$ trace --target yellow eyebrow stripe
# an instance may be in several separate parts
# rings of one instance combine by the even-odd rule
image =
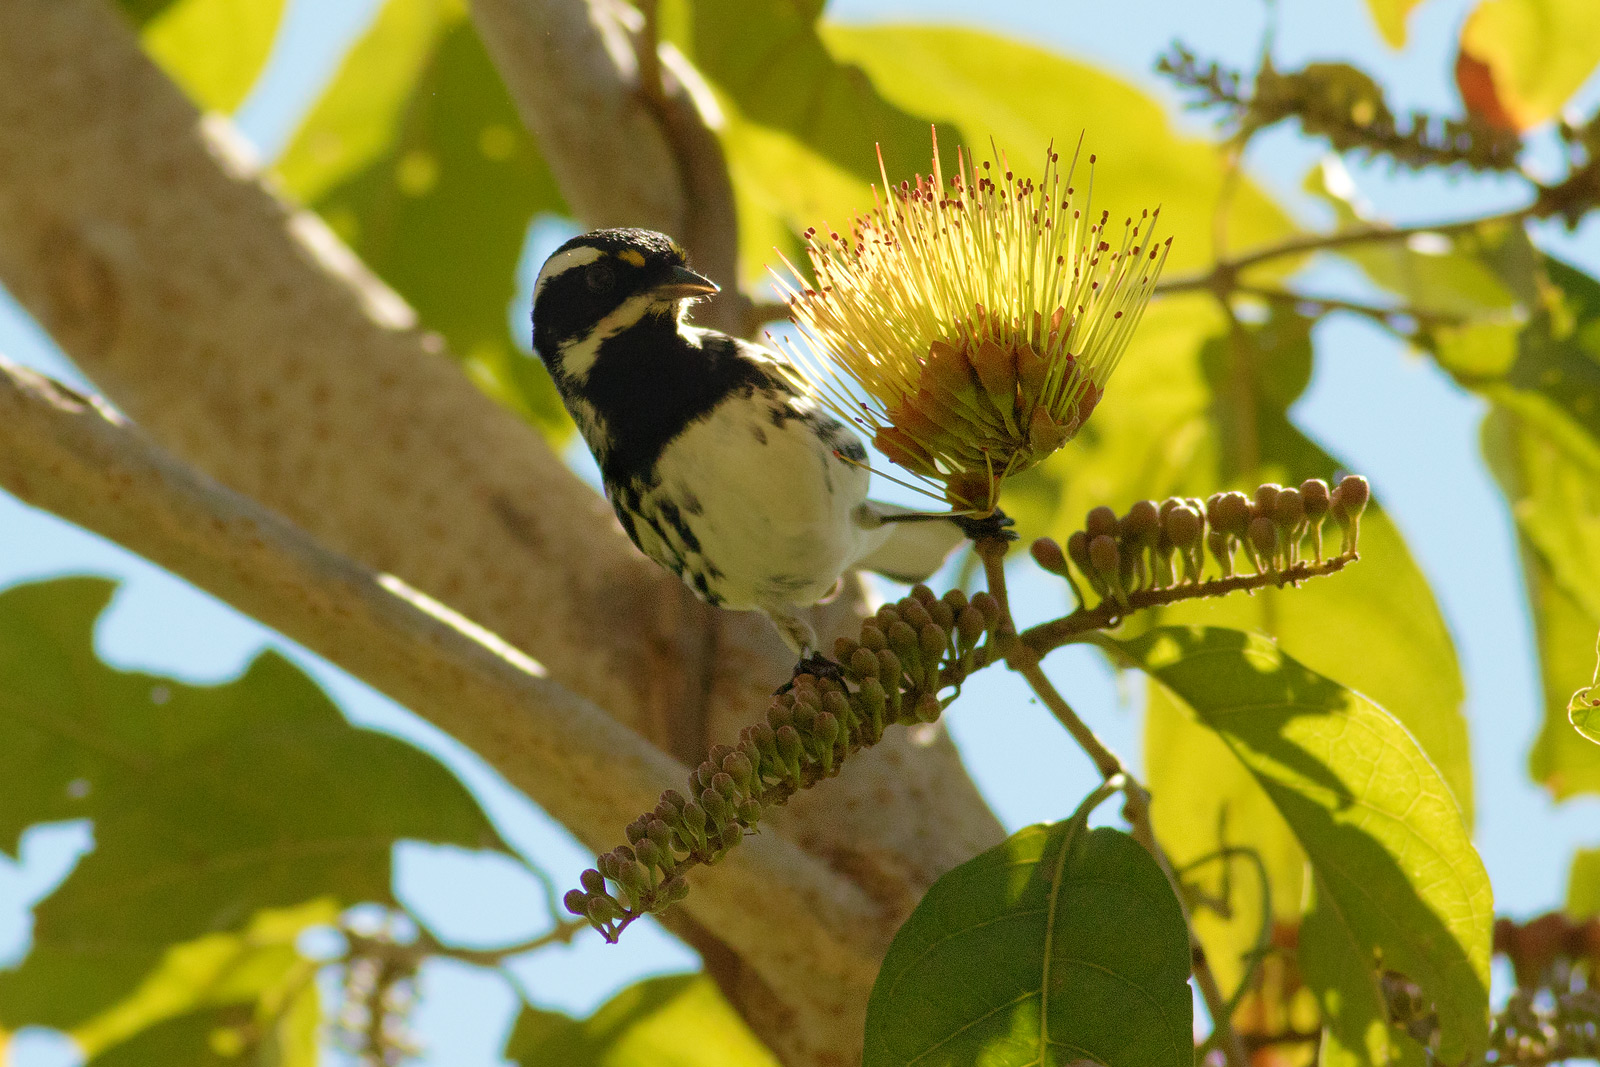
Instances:
[[[632,249],[625,249],[616,254],[619,258],[628,263],[636,268],[642,268],[645,264],[645,258],[643,254],[636,250]]]

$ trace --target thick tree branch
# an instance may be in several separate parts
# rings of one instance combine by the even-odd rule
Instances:
[[[122,411],[175,456],[288,519],[330,549],[448,604],[542,663],[557,682],[680,757],[698,759],[709,741],[729,740],[762,706],[788,667],[781,643],[764,619],[709,610],[628,544],[603,500],[575,478],[528,427],[478,393],[450,362],[438,338],[415,328],[405,305],[366,272],[320,222],[272,196],[219,120],[204,119],[143,55],[129,30],[102,0],[8,0],[0,5],[0,279]],[[802,798],[774,829],[867,891],[889,913],[905,913],[937,875],[998,840],[1001,832],[943,737],[922,745],[898,736],[867,755],[839,787]],[[791,1064],[854,1055],[869,976],[828,963],[849,948],[776,964],[763,946],[774,926],[809,921],[759,891],[743,896],[744,916],[717,920],[721,974],[736,974],[749,992],[740,1007]],[[845,597],[815,614],[818,631],[829,636],[859,611],[859,600]],[[626,143],[627,129],[598,113],[589,118],[591,136]],[[886,928],[852,930],[850,940],[883,948]]]
[[[681,784],[688,770],[587,701],[548,678],[542,666],[391,575],[378,574],[331,552],[280,518],[173,459],[105,406],[0,358],[0,486],[23,500],[101,534],[180,575],[350,671],[473,748],[509,780],[597,849],[665,788]],[[685,905],[698,920],[730,932],[755,962],[781,970],[812,954],[857,982],[876,971],[875,949],[851,938],[882,924],[876,903],[852,883],[772,833],[753,839],[693,893]],[[776,929],[764,920],[769,912],[786,916]]]

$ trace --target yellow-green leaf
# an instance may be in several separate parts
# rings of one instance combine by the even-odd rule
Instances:
[[[1410,10],[1420,4],[1422,0],[1367,0],[1368,7],[1382,35],[1391,48],[1398,49],[1404,47],[1406,40],[1406,20]]]
[[[285,0],[174,0],[163,5],[124,2],[142,25],[142,42],[154,60],[204,109],[230,113],[245,99],[272,50]]]
[[[533,139],[528,135],[459,0],[388,0],[296,135],[277,168],[290,192],[317,210],[358,255],[415,308],[424,326],[441,332],[479,386],[558,438],[571,426],[542,365],[526,353],[527,338],[510,330],[526,331],[528,309],[512,309],[517,267],[528,225],[536,214],[566,209]]]
[[[1565,910],[1568,916],[1579,921],[1600,917],[1600,849],[1583,849],[1575,853],[1570,867]]]
[[[1331,911],[1364,955],[1417,983],[1437,1009],[1442,1034],[1439,1055],[1444,1062],[1457,1063],[1482,1054],[1488,1038],[1488,982],[1493,906],[1491,886],[1450,789],[1407,731],[1374,702],[1301,665],[1264,638],[1224,629],[1163,627],[1130,641],[1104,640],[1189,706],[1201,724],[1217,732],[1270,798],[1304,849]]]
[[[649,979],[625,989],[583,1021],[529,1007],[518,1019],[504,1052],[505,1058],[522,1067],[777,1067],[777,1061],[731,1008],[713,982],[703,975],[679,975]]]
[[[1600,24],[1592,0],[1483,0],[1468,16],[1461,33],[1461,53],[1488,68],[1495,100],[1512,124],[1523,131],[1553,118],[1600,65]]]

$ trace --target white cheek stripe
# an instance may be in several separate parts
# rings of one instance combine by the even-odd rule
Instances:
[[[599,249],[585,246],[579,246],[554,255],[547,260],[536,280],[533,292],[536,298],[546,284],[555,277],[565,272],[594,262],[606,254]]]
[[[598,355],[598,349],[604,341],[637,323],[660,300],[647,291],[629,298],[602,319],[585,335],[562,346],[559,350],[559,362],[564,372],[577,382],[584,382]]]

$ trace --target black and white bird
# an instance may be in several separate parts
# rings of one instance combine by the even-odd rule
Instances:
[[[830,596],[844,572],[860,567],[906,581],[924,580],[961,544],[964,529],[955,521],[905,522],[916,513],[867,499],[869,476],[863,444],[848,427],[828,413],[782,359],[760,346],[685,322],[689,305],[719,288],[687,267],[683,248],[664,234],[638,229],[609,229],[581,235],[559,247],[545,262],[533,290],[533,342],[599,466],[608,498],[633,543],[714,606],[765,612],[798,656],[816,651],[815,635],[798,611]]]

